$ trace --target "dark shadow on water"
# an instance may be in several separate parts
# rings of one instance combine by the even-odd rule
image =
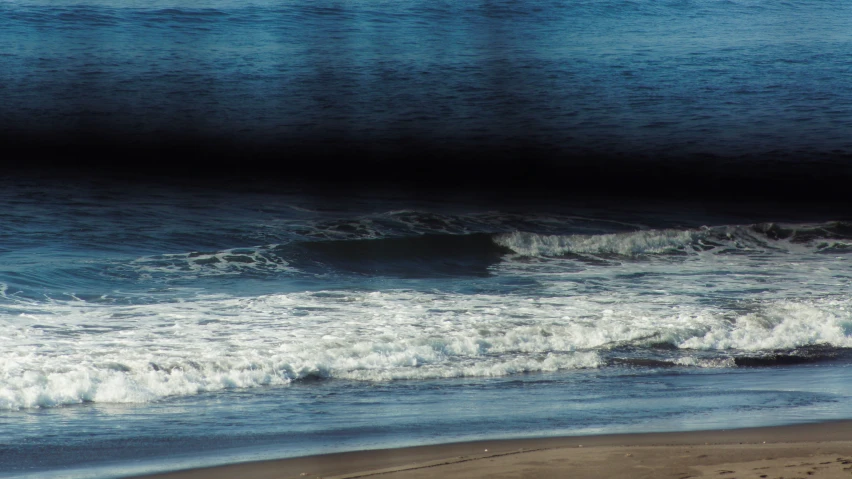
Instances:
[[[237,141],[204,134],[177,134],[141,138],[105,130],[38,134],[24,131],[0,133],[6,160],[5,176],[31,176],[75,181],[101,178],[113,181],[161,183],[177,187],[202,186],[225,189],[274,192],[295,189],[340,198],[364,191],[392,190],[411,197],[474,194],[496,201],[517,198],[536,198],[549,201],[594,198],[705,202],[708,206],[719,203],[776,205],[779,210],[795,207],[845,212],[852,199],[852,155],[840,152],[778,156],[773,154],[723,157],[683,155],[661,152],[656,157],[620,155],[574,149],[532,141],[497,138],[453,142],[427,137],[363,141],[329,135],[269,142]]]

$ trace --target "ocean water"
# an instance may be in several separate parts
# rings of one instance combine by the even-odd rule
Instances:
[[[378,0],[258,1],[204,0],[0,0],[0,142],[5,156],[0,178],[0,477],[107,478],[213,464],[351,450],[481,439],[760,426],[852,418],[852,221],[847,204],[852,148],[852,5],[845,1],[709,0]],[[40,153],[51,152],[57,171],[24,170]],[[206,160],[223,145],[238,153],[229,164]],[[337,180],[317,188],[299,180],[320,174]],[[93,150],[111,154],[95,161],[78,155]],[[133,180],[139,170],[162,175]]]
[[[271,144],[348,142],[394,152],[414,142],[435,148],[524,145],[540,150],[615,156],[689,158],[754,156],[774,159],[815,160],[852,154],[852,112],[848,85],[852,79],[852,37],[848,30],[852,7],[845,1],[703,0],[445,0],[283,0],[150,0],[6,0],[0,3],[0,96],[0,131],[12,140],[21,135],[45,134],[55,139],[84,135],[92,142],[105,135],[125,144],[155,143],[165,136],[200,137],[255,147]]]
[[[189,466],[347,450],[475,439],[772,425],[852,417],[852,256],[852,222],[777,211],[745,213],[739,203],[698,214],[694,208],[669,204],[589,205],[543,200],[500,204],[475,197],[446,199],[373,192],[335,198],[298,191],[255,192],[127,184],[7,180],[0,192],[2,251],[0,255],[0,468],[7,477],[113,477]]]

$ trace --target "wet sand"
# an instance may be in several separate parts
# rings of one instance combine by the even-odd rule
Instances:
[[[685,432],[588,436],[471,442],[406,448],[363,451],[229,465],[144,476],[150,479],[222,479],[226,478],[259,479],[317,478],[332,479],[375,477],[384,479],[449,478],[677,478],[714,477],[728,479],[852,478],[852,420],[826,423],[762,428]]]

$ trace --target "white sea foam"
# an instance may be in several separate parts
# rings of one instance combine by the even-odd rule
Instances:
[[[529,256],[560,256],[568,254],[635,256],[680,252],[687,253],[698,253],[709,250],[728,251],[732,250],[749,251],[779,250],[799,253],[829,250],[844,251],[849,248],[849,241],[841,238],[832,238],[832,232],[839,227],[833,223],[808,225],[787,225],[771,224],[718,226],[695,229],[642,229],[625,233],[585,235],[550,235],[518,231],[495,235],[494,242],[520,255]]]
[[[636,301],[636,297],[616,294],[528,298],[505,295],[461,295],[403,291],[369,292],[342,291],[334,292],[279,294],[249,298],[204,296],[148,305],[107,305],[81,301],[19,302],[5,308],[0,327],[0,409],[47,407],[84,402],[145,402],[224,389],[279,385],[310,377],[374,381],[475,376],[498,376],[527,372],[603,367],[609,350],[623,346],[644,347],[664,342],[683,349],[757,350],[817,344],[852,347],[852,309],[848,301],[828,300],[806,302],[778,301],[755,305],[753,312],[732,316],[731,312],[698,305],[678,307],[666,302]],[[682,360],[681,365],[704,367],[730,366],[721,359]]]
[[[283,384],[307,377],[320,377],[374,380],[506,375],[521,372],[600,366],[599,358],[595,352],[579,351],[563,335],[548,335],[534,326],[513,327],[500,321],[499,308],[479,312],[451,299],[437,300],[441,306],[460,308],[431,312],[426,303],[435,303],[427,296],[404,292],[388,294],[308,294],[276,295],[249,299],[217,298],[139,306],[122,306],[55,301],[45,305],[20,304],[20,314],[0,323],[0,342],[3,353],[0,363],[0,408],[44,407],[83,402],[147,402],[170,396],[233,388]],[[482,306],[487,297],[474,302]]]
[[[708,359],[702,358],[697,358],[693,356],[685,356],[674,360],[673,363],[680,366],[696,367],[701,368],[729,368],[736,367],[735,359],[733,357],[715,358]]]
[[[849,301],[833,300],[820,300],[816,301],[778,301],[762,305],[757,311],[736,317],[732,322],[716,322],[704,335],[687,338],[679,343],[679,347],[699,349],[721,349],[760,350],[789,349],[810,345],[829,345],[837,347],[852,347],[852,308]]]
[[[161,276],[184,279],[210,276],[237,275],[249,272],[295,272],[295,268],[290,267],[287,261],[275,253],[276,244],[244,248],[236,248],[210,252],[198,252],[167,254],[143,257],[130,263],[130,267],[135,271],[145,276]]]
[[[705,234],[700,230],[642,230],[628,233],[593,235],[547,235],[519,232],[497,235],[494,240],[498,244],[525,256],[560,256],[568,253],[581,254],[611,254],[625,256],[632,256],[672,252],[685,249]]]

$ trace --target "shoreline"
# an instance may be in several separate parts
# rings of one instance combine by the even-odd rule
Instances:
[[[616,434],[520,439],[490,440],[336,453],[197,468],[132,477],[140,479],[220,479],[238,477],[247,479],[298,478],[349,479],[380,476],[384,479],[410,479],[432,477],[482,478],[491,477],[630,477],[667,478],[712,477],[769,479],[773,478],[816,477],[821,478],[852,477],[852,419],[817,423],[751,428],[678,432]]]

